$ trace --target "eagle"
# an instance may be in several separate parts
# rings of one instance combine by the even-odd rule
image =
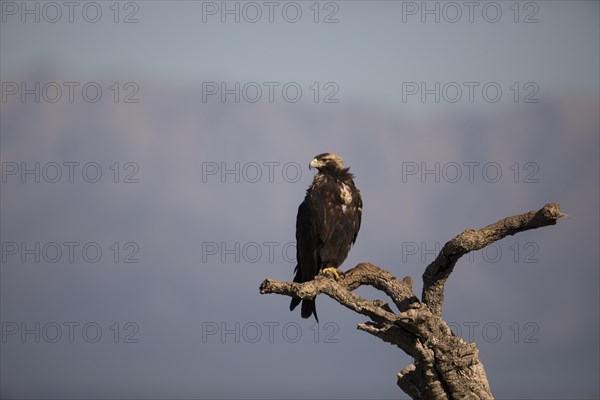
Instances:
[[[300,283],[312,280],[319,274],[332,275],[338,280],[341,272],[337,269],[347,257],[351,247],[355,242],[361,225],[362,203],[360,192],[356,187],[353,180],[354,175],[349,172],[349,168],[344,167],[342,158],[334,154],[328,153],[323,153],[314,157],[309,165],[309,169],[316,168],[318,171],[306,192],[305,198],[298,208],[296,227],[297,264],[294,270],[295,274],[294,281]],[[292,298],[289,311],[293,311],[302,301],[301,312],[302,318],[309,318],[313,314],[318,323],[315,303],[315,299],[306,299]]]

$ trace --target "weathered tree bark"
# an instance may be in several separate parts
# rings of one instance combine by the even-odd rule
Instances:
[[[426,269],[423,275],[423,291],[421,302],[412,290],[412,278],[408,277],[399,280],[387,271],[369,263],[362,263],[345,273],[338,281],[319,275],[314,280],[302,283],[282,282],[266,279],[260,286],[260,294],[275,293],[300,298],[314,298],[322,292],[351,310],[369,317],[371,321],[359,324],[358,328],[399,347],[416,361],[398,373],[397,385],[413,399],[493,399],[484,368],[480,360],[475,343],[467,343],[453,333],[441,317],[443,304],[445,283],[459,258],[472,251],[478,250],[509,235],[528,230],[555,224],[558,219],[566,215],[561,212],[559,204],[548,204],[540,210],[506,218],[479,230],[466,230],[445,244],[436,259]],[[352,292],[361,285],[370,285],[387,294],[400,312],[395,313],[386,302],[379,300],[366,300]]]

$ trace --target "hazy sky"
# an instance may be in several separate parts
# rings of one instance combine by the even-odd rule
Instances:
[[[429,2],[359,1],[323,2],[317,7],[312,2],[259,2],[145,1],[124,3],[118,9],[106,1],[92,7],[84,2],[68,7],[47,7],[38,2],[23,3],[3,2],[2,30],[3,72],[10,73],[41,62],[48,62],[72,78],[109,71],[191,82],[203,81],[208,77],[249,81],[336,81],[345,95],[368,98],[396,106],[401,104],[402,82],[438,81],[443,82],[498,82],[533,81],[546,90],[589,89],[593,95],[598,84],[598,1],[571,2],[565,1],[520,2],[518,7],[508,2]],[[36,14],[25,14],[26,6],[34,10],[37,3],[40,23],[34,23]]]
[[[413,361],[398,349],[355,329],[363,319],[322,296],[316,299],[321,325],[288,311],[289,298],[257,293],[262,279],[293,279],[295,214],[314,173],[307,168],[312,156],[327,150],[341,155],[352,169],[365,204],[361,233],[343,269],[368,260],[401,277],[411,274],[420,295],[422,273],[441,245],[466,228],[479,228],[504,217],[558,202],[569,216],[553,226],[512,236],[461,261],[448,281],[444,317],[456,334],[476,343],[496,398],[591,398],[600,396],[599,255],[599,130],[600,10],[597,1],[470,2],[335,1],[259,2],[144,1],[122,2],[0,2],[1,132],[0,392],[6,398],[407,398],[395,384],[397,372]],[[362,287],[356,292],[369,298],[384,298],[378,291]]]

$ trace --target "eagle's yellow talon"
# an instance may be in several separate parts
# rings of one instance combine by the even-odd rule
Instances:
[[[323,269],[320,273],[322,275],[329,278],[339,281],[342,276],[342,272],[336,268],[332,267],[328,267]]]

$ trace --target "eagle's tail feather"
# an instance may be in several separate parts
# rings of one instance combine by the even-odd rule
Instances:
[[[303,300],[299,298],[292,298],[290,305],[290,311],[293,311],[298,305]]]
[[[301,314],[302,318],[310,318],[310,316],[314,314],[316,321],[319,322],[316,310],[316,304],[314,299],[311,300],[309,299],[292,298],[290,305],[290,311],[292,311],[302,302],[301,310]]]
[[[317,323],[319,322],[316,310],[316,303],[314,299],[304,299],[303,301],[302,299],[301,314],[302,318],[310,318],[310,316],[314,314]]]
[[[310,318],[310,316],[314,314],[316,321],[319,322],[316,311],[316,304],[314,299],[308,299],[292,298],[290,305],[290,311],[292,311],[302,302],[301,310],[301,314],[302,318]],[[297,265],[295,269],[296,274],[293,280],[295,282],[304,282],[299,265]]]
[[[293,281],[298,283],[302,282],[302,278],[301,273],[299,266],[300,265],[297,265],[294,270],[296,273],[294,277]],[[302,300],[299,298],[292,298],[290,305],[290,311],[292,311],[299,305]]]

